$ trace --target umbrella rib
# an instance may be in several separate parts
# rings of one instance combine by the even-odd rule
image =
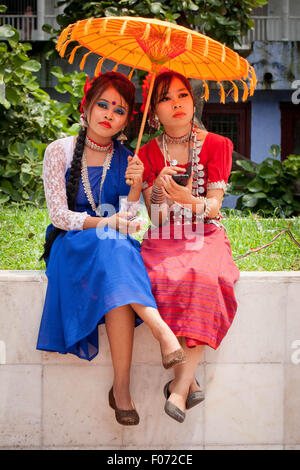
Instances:
[[[190,59],[193,64],[197,70],[202,80],[203,79],[205,79],[201,77],[201,72],[199,70],[197,65],[191,57],[190,58]],[[210,68],[208,64],[206,64],[207,67],[211,73],[215,78],[212,79],[215,80],[217,81],[218,80],[215,75]],[[185,53],[188,54],[188,52]]]
[[[206,79],[209,80],[213,80],[220,81],[234,79],[236,78],[232,77],[231,77],[220,79],[216,77],[215,73],[213,73],[211,69],[210,64],[206,62],[203,59],[203,61],[211,73],[212,77],[215,77],[213,78]],[[227,62],[223,62],[223,65],[229,69],[230,73],[234,74],[234,69],[232,69],[228,63],[228,60]],[[199,58],[203,58],[195,51],[193,51],[193,54],[197,55]],[[195,62],[190,58],[192,61],[195,67],[197,68],[199,74],[199,70]],[[217,66],[218,66],[218,62],[220,61],[217,61],[212,63]],[[187,51],[186,52],[187,55],[189,53],[191,56],[191,52]]]
[[[102,47],[105,47],[110,44],[111,40],[107,40],[106,43],[101,44]],[[128,45],[136,44],[136,41],[130,41],[125,44],[125,46],[130,46]],[[99,38],[98,38],[88,44],[90,47],[93,42],[99,41]],[[103,55],[101,53],[94,50],[91,51],[99,55]],[[90,50],[92,49],[85,44],[83,44],[83,46]],[[118,47],[114,50],[111,52],[113,53],[120,48],[120,45],[118,45]],[[76,40],[79,42],[79,41],[77,38]]]
[[[180,59],[184,72],[185,77],[186,75],[185,65],[182,59],[181,55],[177,57]]]
[[[231,62],[230,57],[228,54],[225,62],[222,63],[230,70],[230,72],[234,74],[235,66],[233,69],[229,66],[232,64],[229,65],[228,62]],[[212,62],[217,66],[220,59],[218,56],[217,58],[214,54],[214,58],[216,58],[216,62]],[[204,58],[198,54],[196,50],[192,52],[194,53],[194,54],[201,58]],[[207,63],[206,64],[210,70],[211,72],[211,70]]]

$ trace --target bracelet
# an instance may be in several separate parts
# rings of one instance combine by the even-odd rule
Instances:
[[[150,201],[153,204],[162,204],[164,201],[165,203],[165,197],[163,193],[162,188],[158,188],[155,184],[153,184],[152,189]]]
[[[139,201],[128,201],[128,198],[126,198],[121,200],[120,211],[122,212],[126,212],[130,213],[129,219],[130,218],[131,219],[137,217],[139,211],[140,203]]]
[[[209,200],[205,197],[201,196],[198,198],[201,199],[203,201],[204,205],[203,212],[200,214],[196,214],[196,218],[199,219],[205,219],[207,218],[209,213],[210,213],[211,207]]]

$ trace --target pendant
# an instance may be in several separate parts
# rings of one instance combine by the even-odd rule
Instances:
[[[171,160],[170,162],[171,166],[176,166],[178,162],[178,161],[174,159],[175,160]]]

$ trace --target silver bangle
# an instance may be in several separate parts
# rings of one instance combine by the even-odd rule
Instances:
[[[158,188],[155,184],[153,184],[152,189],[150,201],[153,204],[162,204],[164,201],[165,203],[165,197],[163,193],[162,188]]]
[[[201,214],[196,213],[196,218],[202,220],[207,218],[209,213],[210,213],[211,207],[211,206],[208,199],[206,197],[202,196],[201,196],[198,198],[202,200],[204,204],[203,211]]]

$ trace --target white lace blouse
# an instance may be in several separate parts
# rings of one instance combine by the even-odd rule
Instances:
[[[73,155],[75,139],[72,135],[52,142],[47,148],[44,155],[43,168],[43,179],[46,202],[51,222],[56,227],[66,231],[73,230],[82,230],[84,222],[89,213],[86,212],[78,212],[69,210],[67,201],[66,190],[66,183],[65,176],[68,168],[70,168]]]

